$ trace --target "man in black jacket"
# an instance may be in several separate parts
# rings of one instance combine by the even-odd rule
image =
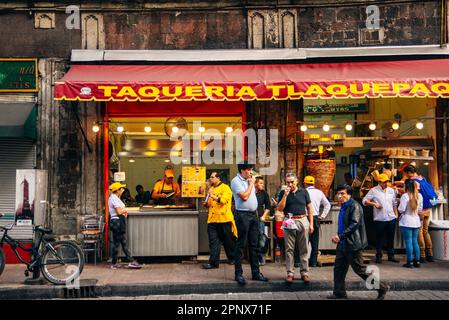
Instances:
[[[367,239],[363,214],[363,210],[360,204],[352,199],[352,188],[348,185],[342,185],[337,188],[337,194],[341,207],[338,222],[338,233],[332,237],[332,242],[337,244],[335,264],[334,265],[334,293],[328,298],[333,299],[347,299],[345,284],[345,279],[350,265],[355,273],[365,281],[371,276],[363,262],[363,256],[362,251],[368,244]],[[385,283],[379,281],[379,279],[374,279],[374,287],[378,292],[377,300],[383,300],[389,288]]]

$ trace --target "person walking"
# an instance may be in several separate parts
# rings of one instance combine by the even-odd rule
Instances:
[[[419,191],[423,198],[423,207],[422,211],[420,215],[421,221],[421,225],[418,236],[418,241],[420,248],[420,256],[421,254],[420,263],[430,262],[434,262],[433,255],[433,250],[432,241],[430,235],[428,231],[429,226],[432,207],[431,200],[437,197],[432,185],[423,177],[419,174],[414,166],[409,165],[404,168],[403,172],[406,174],[409,179],[413,179],[415,181],[419,184]]]
[[[420,267],[420,248],[418,242],[418,235],[421,225],[419,215],[423,208],[423,197],[418,191],[417,186],[415,181],[411,179],[407,179],[404,184],[405,186],[405,192],[401,197],[398,209],[400,214],[399,219],[399,225],[405,242],[407,261],[404,267],[411,268],[416,267]]]
[[[131,255],[127,247],[126,234],[126,220],[128,213],[125,208],[125,204],[120,199],[120,198],[124,191],[126,184],[122,184],[118,182],[113,182],[109,188],[111,192],[108,202],[109,213],[110,217],[109,227],[112,232],[113,237],[112,256],[112,262],[111,269],[116,269],[120,268],[120,264],[118,264],[118,252],[121,244],[124,255],[129,262],[128,267],[134,269],[140,269],[141,267]]]
[[[305,189],[298,187],[298,179],[295,174],[289,173],[286,177],[287,188],[280,193],[279,197],[278,210],[284,212],[286,220],[293,219],[295,225],[291,226],[295,228],[284,228],[284,235],[286,251],[285,250],[286,260],[286,269],[287,273],[286,282],[291,283],[294,279],[294,252],[295,246],[299,248],[300,256],[300,269],[301,279],[306,283],[310,283],[308,256],[308,244],[309,234],[313,234],[313,216],[314,210],[308,193]]]
[[[367,268],[363,261],[363,250],[368,244],[364,220],[363,210],[360,204],[352,198],[353,189],[348,185],[337,186],[337,197],[341,207],[338,218],[338,232],[332,238],[332,242],[337,245],[335,262],[334,267],[334,287],[333,294],[327,298],[332,299],[347,299],[345,279],[350,265],[354,272],[365,281],[372,275],[367,272]],[[378,279],[374,279],[376,283],[374,286],[378,292],[377,300],[383,300],[389,289],[387,285]]]
[[[320,225],[320,221],[326,218],[331,209],[331,205],[323,192],[315,187],[315,178],[312,176],[306,176],[304,179],[304,185],[309,195],[314,210],[313,217],[313,232],[310,236],[311,249],[311,253],[309,263],[309,267],[315,267],[319,266],[318,260],[319,240]],[[320,209],[321,205],[323,207],[323,211],[320,214]]]
[[[271,203],[269,195],[265,189],[264,180],[262,176],[257,176],[255,179],[255,184],[256,194],[258,205],[257,210],[259,221],[259,250],[258,257],[260,265],[265,265],[265,255],[266,251],[264,250],[266,245],[265,226],[265,222],[270,220],[270,215]]]
[[[366,206],[373,206],[373,215],[376,234],[376,263],[382,263],[382,252],[385,232],[387,235],[387,243],[388,261],[399,263],[394,254],[394,242],[396,227],[396,222],[398,214],[397,209],[396,194],[395,190],[388,186],[389,178],[387,174],[380,174],[377,179],[378,185],[372,188],[363,199],[362,203]]]
[[[209,192],[204,203],[209,209],[207,225],[208,236],[209,238],[210,258],[208,263],[201,265],[205,269],[213,269],[219,267],[220,259],[221,244],[223,244],[230,265],[234,263],[234,254],[237,235],[237,229],[235,223],[233,214],[231,210],[232,200],[232,192],[228,185],[223,183],[219,174],[215,171],[211,173],[209,178],[211,185]]]
[[[249,245],[249,259],[251,267],[252,279],[265,282],[269,280],[261,273],[259,268],[258,253],[259,223],[257,212],[257,199],[254,186],[255,180],[251,173],[253,166],[246,161],[242,163],[238,164],[238,174],[231,182],[231,189],[233,193],[235,204],[235,220],[237,228],[237,232],[238,236],[234,255],[235,263],[235,280],[241,285],[245,285],[246,281],[243,275],[242,262],[242,252],[247,242]]]

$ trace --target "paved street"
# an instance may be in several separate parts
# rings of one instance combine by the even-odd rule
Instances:
[[[134,297],[104,297],[90,300],[327,300],[327,296],[331,295],[331,291],[320,291],[318,292],[272,292],[250,293],[206,294],[208,295],[199,294],[177,295],[154,295]],[[418,291],[392,291],[388,293],[385,300],[449,300],[449,291],[440,291],[420,290]],[[350,300],[374,300],[378,293],[371,291],[351,291],[347,293]]]

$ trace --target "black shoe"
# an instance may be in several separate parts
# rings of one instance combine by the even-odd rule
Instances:
[[[219,266],[218,265],[214,265],[209,263],[206,263],[202,265],[202,268],[205,269],[212,269],[219,268]]]
[[[407,262],[407,263],[403,265],[403,267],[408,268],[413,268],[414,266],[415,265],[411,263],[413,262]]]
[[[395,258],[394,256],[390,256],[388,259],[388,261],[396,263],[400,263],[400,261],[396,259]]]
[[[244,277],[242,276],[244,275],[236,275],[235,277],[235,281],[237,281],[239,285],[243,285],[242,286],[246,284],[246,281]]]
[[[390,288],[389,286],[385,286],[385,288],[382,288],[378,290],[378,295],[376,299],[377,300],[384,300],[385,297]]]
[[[310,262],[309,260],[309,267],[317,267],[317,262]]]
[[[382,264],[382,256],[380,255],[376,255],[376,258],[375,263],[380,264]]]
[[[266,279],[265,275],[264,277],[262,273],[259,273],[259,274],[252,277],[252,280],[259,281],[267,282],[269,281],[267,277]]]
[[[419,268],[421,267],[421,265],[419,261],[414,260],[413,265],[414,267]]]
[[[421,257],[420,260],[421,265],[422,263],[426,263],[426,261],[424,257]]]
[[[433,256],[427,256],[426,258],[427,262],[434,262],[434,260]]]
[[[329,296],[327,296],[327,299],[337,300],[348,299],[347,295],[346,294],[342,295],[337,295],[333,294]]]

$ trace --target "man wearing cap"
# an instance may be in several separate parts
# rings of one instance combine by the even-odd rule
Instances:
[[[117,263],[118,259],[118,253],[120,245],[129,263],[127,267],[135,269],[140,269],[141,267],[131,255],[127,247],[126,234],[126,218],[128,214],[127,210],[125,208],[125,204],[120,199],[126,185],[118,182],[113,182],[109,188],[111,192],[108,202],[109,214],[110,218],[109,227],[113,235],[112,262],[111,269],[117,269],[121,266]]]
[[[171,205],[175,204],[174,196],[179,196],[181,192],[179,184],[174,180],[174,169],[170,166],[166,166],[164,173],[164,178],[156,182],[153,189],[152,197],[155,201],[155,205]]]
[[[396,196],[396,191],[392,188],[388,187],[389,178],[387,174],[383,173],[377,176],[378,185],[372,188],[363,199],[362,203],[366,206],[373,206],[373,215],[376,234],[376,263],[382,263],[382,253],[384,234],[387,233],[387,243],[388,261],[397,263],[399,262],[394,255],[394,242],[396,226],[396,221],[398,216]]]
[[[315,187],[315,178],[312,176],[306,176],[304,179],[304,186],[308,193],[314,209],[313,217],[313,221],[314,231],[310,236],[311,250],[311,254],[309,262],[309,267],[317,267],[318,265],[317,257],[318,257],[319,242],[320,220],[323,220],[328,214],[331,208],[331,204],[330,203],[323,192]],[[320,207],[323,206],[323,210],[320,215]]]
[[[238,164],[238,174],[231,182],[231,187],[235,202],[235,220],[237,228],[238,239],[236,244],[234,257],[235,261],[235,280],[241,285],[245,285],[247,280],[243,277],[242,260],[242,252],[247,242],[249,247],[249,258],[253,280],[261,281],[265,282],[269,280],[260,272],[258,258],[259,220],[257,212],[258,204],[255,189],[255,179],[252,175],[252,165],[246,161]]]

